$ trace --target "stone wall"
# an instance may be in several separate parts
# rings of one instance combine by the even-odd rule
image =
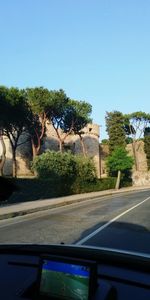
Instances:
[[[24,143],[20,146],[17,149],[16,155],[17,159],[17,163],[18,175],[23,176],[27,176],[32,175],[32,173],[30,169],[31,153],[31,146],[29,142],[25,142],[27,143]],[[11,146],[8,138],[4,136],[4,140],[6,147],[6,159],[3,172],[4,172],[4,175],[8,176],[12,176],[12,155]],[[22,143],[23,141],[27,139],[27,137],[23,136],[19,139],[18,143]]]
[[[148,173],[147,166],[146,155],[144,151],[144,142],[142,141],[138,141],[136,147],[136,151],[137,161],[139,169],[137,172],[135,169],[135,165],[133,166],[132,175],[133,185],[136,186],[143,186],[150,185],[150,170]],[[109,150],[108,145],[104,145],[100,144],[100,163],[101,167],[100,169],[101,173],[101,177],[106,177],[107,175],[106,165],[105,161],[107,157],[109,154]],[[133,149],[132,144],[128,144],[126,148],[130,156],[131,155],[133,158]]]
[[[139,171],[144,172],[148,171],[147,170],[147,166],[146,155],[144,151],[144,142],[142,141],[140,141],[136,143],[136,147],[135,152],[136,150],[137,163]],[[132,144],[128,144],[126,149],[129,153],[129,155],[133,156],[133,149]],[[135,171],[135,165],[133,168],[133,171]]]
[[[95,164],[97,172],[98,177],[100,177],[100,167],[99,144],[99,125],[95,124],[89,124],[83,129],[84,135],[83,133],[83,138],[87,155],[93,157]],[[17,158],[18,176],[29,176],[32,174],[30,168],[31,155],[32,151],[31,150],[31,146],[29,142],[26,142],[19,146],[17,150]],[[50,150],[59,151],[59,142],[55,131],[51,124],[47,123],[46,137],[44,138],[44,142],[41,148],[41,153]],[[76,135],[70,134],[65,141],[64,148],[66,149],[70,149],[74,154],[78,154],[82,153],[82,149],[79,137],[80,136]],[[10,144],[8,139],[5,136],[4,139],[6,146],[6,160],[4,168],[4,174],[8,176],[12,175],[12,154]],[[21,143],[28,138],[22,135],[18,142]],[[61,135],[64,133],[60,131]]]
[[[150,186],[150,171],[134,171],[132,175],[133,186]]]

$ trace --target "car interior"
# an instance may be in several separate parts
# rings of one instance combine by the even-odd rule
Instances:
[[[150,300],[150,256],[145,254],[133,253],[112,249],[82,246],[68,245],[51,245],[17,244],[15,245],[0,245],[0,299],[30,300],[33,299],[57,299],[61,300],[65,299],[106,300],[125,300],[129,299]]]

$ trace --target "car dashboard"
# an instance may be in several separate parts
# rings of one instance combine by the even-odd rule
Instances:
[[[28,300],[41,299],[57,299],[61,300],[65,299],[102,300],[125,300],[129,299],[150,300],[150,255],[130,253],[113,249],[80,246],[68,245],[0,245],[0,299]],[[70,276],[68,280],[68,272],[72,272]],[[70,292],[70,285],[74,290]],[[82,275],[86,277],[81,279]],[[75,271],[71,271],[73,267]],[[48,270],[47,274],[45,270]]]

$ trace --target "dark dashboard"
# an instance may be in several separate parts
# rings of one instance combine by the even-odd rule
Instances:
[[[107,300],[124,300],[129,299],[150,300],[150,255],[130,253],[111,249],[64,245],[0,245],[0,299],[28,300],[37,299],[79,299],[88,300],[92,299]]]

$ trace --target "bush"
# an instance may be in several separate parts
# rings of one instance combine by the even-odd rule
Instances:
[[[85,193],[99,191],[101,191],[109,189],[113,189],[115,188],[116,178],[114,177],[109,177],[111,178],[96,179],[92,182],[88,182],[82,181],[78,179],[74,182],[71,188],[72,188],[72,194]]]
[[[52,151],[47,151],[47,152],[42,154],[42,155],[35,157],[35,158],[32,165],[32,169],[37,172],[38,177],[42,178],[49,179],[54,182],[56,181],[57,182],[61,180],[66,181],[71,181],[73,178],[76,172],[76,164],[73,155],[70,154],[72,153],[67,152],[63,153]]]
[[[74,156],[74,157],[76,164],[76,178],[84,182],[93,182],[96,178],[96,171],[92,158],[85,157],[81,156]]]
[[[53,151],[47,151],[47,152],[42,154],[42,155],[36,157],[33,162],[32,167],[33,170],[36,171],[37,175],[39,178],[48,179],[52,182],[54,182],[54,184],[59,182],[70,183],[74,182],[77,178],[80,180],[88,182],[90,181],[94,181],[96,177],[96,172],[93,161],[89,158],[85,158],[82,156],[76,156],[70,153],[71,152],[66,152],[62,153]]]
[[[124,177],[122,178],[121,179],[120,185],[121,189],[123,187],[128,187],[132,186],[132,178],[130,177]]]
[[[97,179],[96,178],[94,182],[84,182],[78,179],[75,180],[74,183],[70,184],[65,183],[61,181],[60,180],[59,184],[54,184],[50,179],[30,178],[15,178],[11,179],[11,183],[12,182],[14,186],[17,186],[17,191],[12,194],[8,199],[8,203],[17,203],[29,201],[35,201],[41,199],[47,199],[75,194],[82,193],[92,192],[97,191],[101,191],[107,189],[113,189],[115,185],[116,178],[111,178]]]

